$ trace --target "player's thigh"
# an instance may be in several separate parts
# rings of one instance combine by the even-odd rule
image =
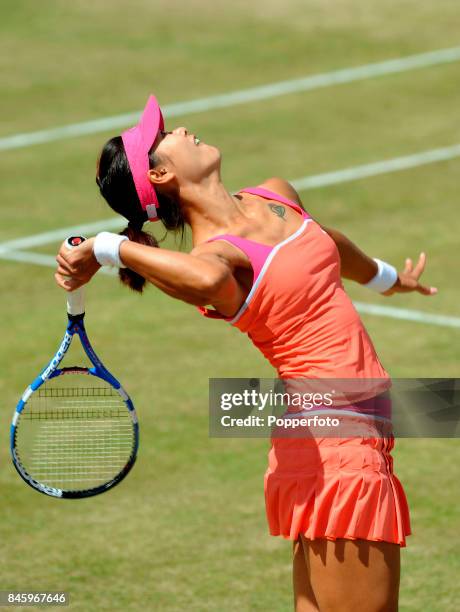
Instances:
[[[373,542],[365,540],[353,540],[339,539],[335,541],[324,539],[309,540],[302,537],[304,550],[310,573],[310,581],[321,612],[347,612],[352,610],[356,612],[395,612],[398,608],[398,602],[400,571],[400,545],[384,542]]]
[[[301,539],[299,538],[293,545],[293,579],[294,601],[294,608],[295,612],[317,612],[319,611],[313,591],[310,583],[309,572],[306,561]]]

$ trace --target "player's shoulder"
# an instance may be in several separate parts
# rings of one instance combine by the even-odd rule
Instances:
[[[232,245],[222,240],[215,240],[217,241],[203,242],[193,247],[189,254],[190,255],[207,261],[211,263],[216,263],[223,264],[228,267],[230,271],[233,271],[237,266],[241,264],[242,253],[237,249],[232,248]]]
[[[301,205],[302,203],[299,195],[292,185],[286,180],[280,177],[270,177],[258,186],[274,192],[287,198]]]
[[[219,240],[208,241],[202,242],[194,246],[189,252],[190,255],[207,259],[212,258],[217,258],[228,263],[234,252],[226,241]]]

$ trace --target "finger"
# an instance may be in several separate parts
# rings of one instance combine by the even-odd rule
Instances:
[[[424,295],[434,295],[438,292],[437,288],[433,287],[429,287],[422,285],[418,284],[416,288],[416,290],[420,293]]]
[[[87,281],[87,275],[79,274],[75,274],[69,273],[68,269],[60,266],[58,266],[56,272],[62,276],[66,280],[81,284]]]
[[[73,286],[75,285],[75,281],[66,277],[59,273],[55,273],[55,279],[57,284],[62,288],[67,291],[71,291],[77,287]]]
[[[404,273],[406,274],[410,274],[412,271],[413,266],[412,259],[408,258],[405,261]]]
[[[72,278],[72,274],[69,272],[68,268],[58,265],[56,271],[59,275],[68,279],[68,278]]]
[[[77,279],[82,277],[84,273],[84,269],[79,265],[77,265],[73,259],[69,257],[65,257],[60,254],[56,255],[56,260],[61,267],[64,272],[62,272]]]
[[[413,271],[413,276],[418,279],[421,275],[425,268],[426,262],[426,253],[422,252],[419,257],[419,259]]]
[[[70,259],[71,252],[68,248],[63,246],[64,247],[61,247],[58,253],[58,255],[62,257],[64,260],[69,261]]]
[[[61,267],[66,270],[67,270],[67,273],[72,274],[73,270],[74,271],[71,265],[67,260],[67,259],[62,256],[63,255],[59,253],[56,257],[56,260]]]
[[[69,279],[65,279],[64,283],[65,287],[68,291],[73,291],[81,286],[82,284],[79,280],[72,278],[67,278]]]

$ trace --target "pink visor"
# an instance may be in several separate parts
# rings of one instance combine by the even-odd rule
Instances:
[[[148,178],[149,164],[148,154],[156,138],[159,131],[164,129],[164,120],[159,106],[155,96],[151,95],[148,100],[140,120],[137,125],[123,132],[121,136],[132,175],[138,196],[143,210],[147,212],[149,221],[158,221],[157,210],[159,204],[158,199],[152,184]]]

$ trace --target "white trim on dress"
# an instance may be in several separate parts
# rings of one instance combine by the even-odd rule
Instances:
[[[234,317],[228,321],[229,324],[233,324],[240,318],[247,308],[264,275],[274,257],[281,247],[282,247],[299,236],[304,230],[308,224],[313,219],[309,218],[305,220],[299,229],[280,243],[273,247],[273,249],[270,253],[265,262],[257,278],[244,302]]]

